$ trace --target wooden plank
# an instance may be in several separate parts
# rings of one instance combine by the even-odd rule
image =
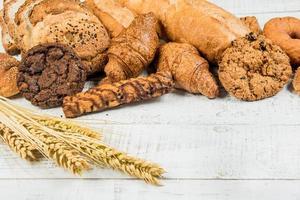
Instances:
[[[116,200],[142,200],[179,200],[183,199],[196,200],[202,199],[209,200],[219,200],[223,199],[230,200],[267,200],[265,199],[280,200],[284,199],[293,200],[299,200],[300,196],[300,181],[216,181],[178,180],[166,181],[164,187],[156,187],[145,184],[139,181],[129,181],[125,180],[121,181],[103,180],[83,181],[85,180],[40,180],[36,181],[28,180],[6,180],[0,182],[0,199],[19,200],[55,200],[59,199],[72,200],[76,199],[85,200],[95,199]]]
[[[123,126],[107,125],[105,126],[93,124],[93,127],[103,130],[105,137],[105,142],[119,149],[149,160],[155,161],[163,166],[168,172],[165,178],[217,179],[300,179],[300,125],[286,126],[274,125],[270,126],[220,125],[210,126],[162,125],[147,125]],[[26,162],[21,160],[2,145],[0,148],[0,178],[12,179],[15,178],[30,178],[34,179],[43,178],[129,178],[121,174],[110,170],[96,169],[87,173],[82,177],[76,177],[63,170],[57,168],[50,162],[44,162],[31,165]]]

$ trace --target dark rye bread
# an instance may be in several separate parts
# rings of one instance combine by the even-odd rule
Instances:
[[[17,84],[22,95],[34,105],[44,108],[49,108],[56,107],[61,105],[65,96],[72,95],[82,91],[86,80],[86,72],[80,59],[72,49],[65,45],[52,43],[54,44],[45,44],[37,46],[28,51],[23,58],[20,66]]]

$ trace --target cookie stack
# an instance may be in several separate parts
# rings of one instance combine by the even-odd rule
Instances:
[[[3,38],[3,45],[6,51],[11,54],[15,54],[20,51],[24,54],[33,47],[40,44],[49,43],[59,43],[71,46],[81,59],[87,72],[89,75],[102,70],[106,60],[106,54],[105,52],[109,46],[110,40],[108,33],[99,19],[81,4],[79,0],[8,0],[4,2],[2,26],[4,28],[2,32]]]

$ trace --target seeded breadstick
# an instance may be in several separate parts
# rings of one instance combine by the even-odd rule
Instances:
[[[78,94],[74,96],[64,97],[63,108],[66,117],[71,118],[77,117],[84,114],[93,112],[100,111],[112,108],[125,104],[146,100],[153,98],[158,97],[170,92],[174,86],[171,74],[168,72],[159,72],[159,73],[151,75],[148,77],[143,77],[135,78],[118,82],[113,84],[102,84],[86,92]]]

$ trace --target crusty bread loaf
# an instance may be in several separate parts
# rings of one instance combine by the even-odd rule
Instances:
[[[134,12],[131,11],[127,8],[122,6],[121,4],[114,0],[86,0],[85,3],[88,8],[92,10],[95,15],[101,20],[104,25],[108,30],[111,36],[111,37],[115,37],[119,35],[124,28],[128,28],[129,26],[136,16]]]
[[[173,41],[188,43],[194,45],[210,62],[216,62],[226,48],[230,46],[231,42],[240,37],[242,37],[249,33],[250,31],[238,18],[219,7],[207,1],[201,0],[116,0],[121,4],[138,13],[142,13],[153,12],[162,22],[168,37]]]

